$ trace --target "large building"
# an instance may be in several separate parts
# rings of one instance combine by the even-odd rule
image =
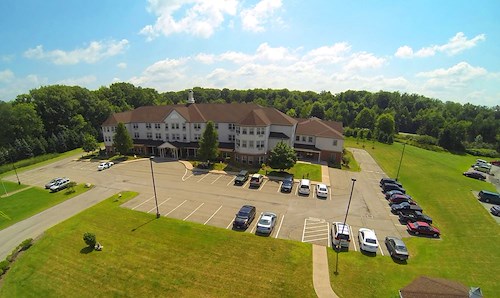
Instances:
[[[198,104],[194,102],[192,91],[190,91],[187,104],[180,105],[152,106],[145,106],[129,111],[112,114],[102,125],[102,131],[107,152],[113,153],[113,138],[117,124],[123,123],[132,137],[134,146],[133,151],[138,154],[145,155],[153,155],[171,158],[195,158],[199,142],[207,121],[213,121],[218,132],[219,148],[223,158],[230,158],[238,162],[252,164],[262,164],[271,150],[275,147],[278,142],[283,141],[295,149],[300,159],[341,163],[343,143],[343,127],[341,123],[332,121],[324,121],[314,117],[309,119],[295,119],[273,108],[265,107],[251,103],[241,103],[219,104],[212,103]]]

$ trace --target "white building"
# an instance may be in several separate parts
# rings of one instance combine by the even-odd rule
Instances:
[[[154,106],[143,106],[131,111],[112,114],[102,125],[102,131],[107,152],[113,153],[113,137],[118,123],[123,122],[133,140],[134,146],[134,153],[144,155],[153,155],[172,158],[182,158],[195,157],[198,146],[198,142],[208,121],[213,121],[218,132],[219,148],[223,158],[231,158],[238,162],[252,164],[260,164],[264,162],[268,153],[274,148],[279,141],[283,141],[295,149],[299,157],[303,159],[331,161],[340,163],[343,145],[342,124],[338,122],[328,121],[323,121],[317,118],[303,119],[295,119],[273,108],[263,107],[252,103],[248,104],[244,103],[217,104],[213,103],[196,104],[190,91],[188,104],[180,105]]]

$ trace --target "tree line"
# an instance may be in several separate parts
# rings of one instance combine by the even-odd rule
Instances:
[[[442,101],[415,94],[380,91],[375,93],[366,91],[347,91],[335,94],[324,91],[319,93],[311,91],[291,91],[287,89],[263,89],[239,90],[204,88],[193,88],[197,103],[212,103],[251,102],[275,108],[293,117],[301,118],[316,117],[326,120],[341,121],[346,129],[346,134],[354,135],[361,131],[368,131],[372,137],[385,138],[381,141],[392,141],[392,132],[403,132],[428,136],[437,140],[441,146],[449,150],[462,151],[470,144],[476,144],[479,137],[481,146],[500,151],[500,106],[490,107]],[[62,152],[82,146],[86,133],[102,141],[100,126],[109,115],[147,105],[181,104],[187,102],[187,90],[158,93],[155,89],[138,87],[128,83],[115,83],[92,91],[82,87],[55,85],[41,87],[20,95],[8,102],[0,101],[0,116],[3,126],[0,132],[0,164],[6,163],[46,153]],[[390,131],[385,136],[373,128],[381,126]]]

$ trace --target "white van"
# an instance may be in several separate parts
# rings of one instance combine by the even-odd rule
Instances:
[[[302,195],[309,195],[310,193],[310,180],[308,179],[301,179],[299,184],[298,193]]]

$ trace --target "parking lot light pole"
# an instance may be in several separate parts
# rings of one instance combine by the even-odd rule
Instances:
[[[398,181],[400,169],[401,167],[403,157],[405,149],[406,143],[403,143],[403,148],[399,164],[397,173],[396,177],[396,181]]]
[[[155,184],[154,174],[153,169],[153,165],[152,163],[154,159],[154,156],[151,156],[150,159],[150,163],[152,179],[154,193],[156,208],[156,218],[160,218],[160,216],[158,204],[156,189]]]
[[[343,224],[342,229],[345,227],[348,214],[352,198],[353,192],[354,187],[356,180],[355,178],[351,178],[352,182],[352,186],[349,199],[347,208],[346,213]],[[337,275],[339,274],[338,269],[338,258],[341,247],[340,242],[339,240],[339,244],[336,247],[336,268],[334,274]]]

